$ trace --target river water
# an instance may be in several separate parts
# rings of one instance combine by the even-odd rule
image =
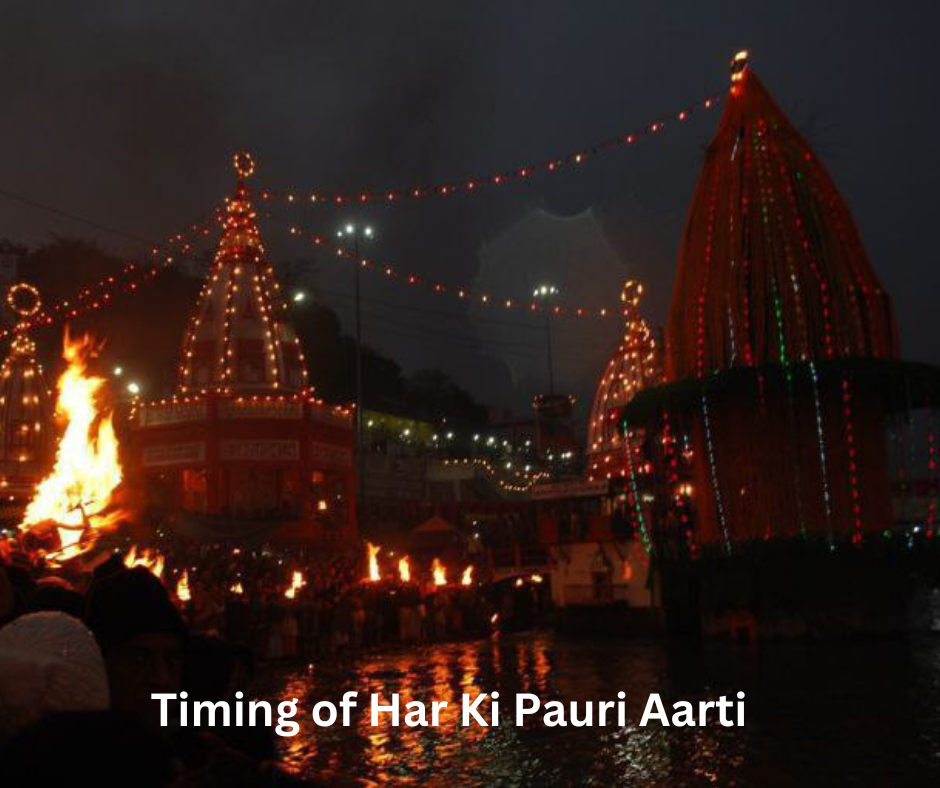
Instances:
[[[940,643],[865,642],[842,644],[711,645],[696,654],[686,649],[669,650],[660,642],[569,641],[545,632],[354,657],[342,662],[283,670],[267,677],[263,694],[273,699],[299,698],[301,731],[296,737],[281,739],[285,765],[299,774],[335,785],[438,785],[442,786],[615,785],[935,785],[940,777]],[[601,728],[547,727],[534,720],[519,729],[513,724],[514,692],[532,692],[544,700],[616,701],[618,690],[626,693],[626,725]],[[659,692],[666,701],[708,699],[745,691],[745,727],[664,728],[655,723],[642,729],[638,724],[650,693]],[[393,727],[387,714],[381,727],[370,727],[368,693],[420,701],[450,700],[438,728]],[[457,727],[460,695],[500,691],[500,727]],[[316,727],[307,715],[318,700],[338,701],[346,690],[359,690],[359,707],[349,726]]]

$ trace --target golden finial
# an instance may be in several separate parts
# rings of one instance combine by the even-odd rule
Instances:
[[[739,50],[734,56],[730,64],[731,79],[732,83],[739,82],[742,78],[748,66],[749,60],[749,54],[748,50]]]
[[[237,153],[233,157],[233,164],[240,181],[249,178],[254,172],[255,166],[254,161],[250,153],[242,151]]]

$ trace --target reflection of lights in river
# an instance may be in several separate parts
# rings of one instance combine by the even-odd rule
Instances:
[[[742,760],[744,733],[736,729],[713,728],[670,731],[656,727],[637,728],[649,692],[666,690],[670,681],[663,651],[657,644],[556,641],[544,634],[415,647],[408,650],[344,657],[269,679],[261,698],[299,698],[300,735],[278,740],[286,765],[314,781],[360,785],[449,783],[473,788],[498,784],[689,784],[710,781],[721,785],[735,780]],[[613,699],[621,688],[627,693],[626,728],[546,728],[533,718],[522,730],[513,726],[513,695],[528,690],[547,700]],[[403,716],[406,701],[448,700],[439,727],[415,728],[391,726],[390,715],[383,715],[379,727],[370,726],[369,694],[378,692],[387,703],[394,692],[400,694]],[[501,723],[498,728],[460,727],[460,695],[494,691],[501,691]],[[340,725],[318,729],[309,714],[317,700],[339,701],[348,689],[360,692],[350,729]],[[490,711],[487,703],[480,711],[485,719]]]

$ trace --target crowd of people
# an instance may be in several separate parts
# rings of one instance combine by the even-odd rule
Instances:
[[[52,571],[18,560],[0,560],[0,758],[3,786],[38,786],[86,781],[101,785],[183,786],[300,784],[276,766],[275,737],[270,728],[161,726],[153,693],[188,693],[189,698],[215,702],[234,699],[236,692],[249,692],[258,663],[293,659],[330,660],[359,649],[417,644],[489,634],[504,621],[523,626],[532,622],[544,589],[532,582],[524,587],[514,583],[435,587],[430,583],[393,580],[365,581],[362,555],[281,553],[265,548],[249,549],[167,542],[151,548],[148,557],[161,556],[160,578],[145,566],[127,566],[126,552],[116,550],[89,572]]]

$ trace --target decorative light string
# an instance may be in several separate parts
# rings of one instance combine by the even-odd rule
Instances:
[[[364,258],[356,260],[354,255],[342,246],[331,243],[324,235],[307,233],[292,225],[288,231],[290,235],[307,239],[312,245],[325,247],[334,256],[358,264],[364,270],[380,274],[388,280],[411,287],[424,289],[435,295],[452,297],[460,301],[498,309],[525,311],[534,314],[543,314],[547,311],[553,316],[583,318],[608,318],[618,314],[617,307],[603,306],[590,307],[578,306],[566,306],[556,303],[550,306],[531,299],[479,293],[469,286],[450,286],[401,269],[391,262],[385,262]]]
[[[928,492],[929,499],[926,523],[929,532],[937,521],[938,499],[938,492],[940,492],[940,478],[938,478],[937,435],[931,411],[928,408],[927,454]]]
[[[824,507],[826,517],[828,541],[831,547],[833,543],[833,536],[831,502],[831,496],[829,488],[827,456],[824,432],[822,411],[819,391],[818,376],[814,360],[810,361],[808,366],[810,371],[813,391],[816,430],[819,455]]]
[[[667,125],[667,120],[659,120],[637,129],[550,159],[459,181],[444,182],[427,186],[414,186],[407,189],[377,190],[356,189],[346,193],[327,193],[311,192],[300,198],[296,192],[264,190],[256,195],[264,202],[281,199],[289,204],[300,203],[319,205],[380,202],[390,204],[402,200],[437,196],[444,197],[460,193],[473,194],[488,186],[500,186],[523,180],[540,173],[554,173],[581,164],[606,151],[623,147],[630,147],[644,138],[660,134]],[[188,239],[189,233],[175,233],[160,247],[155,247],[151,253],[154,259],[164,256],[159,265],[142,270],[138,264],[130,263],[118,274],[105,276],[95,285],[84,288],[72,299],[53,305],[50,312],[44,312],[31,319],[29,327],[52,324],[56,319],[69,319],[101,308],[109,303],[117,292],[132,293],[141,285],[153,279],[175,261],[171,255],[161,255],[167,248],[179,245],[179,253],[186,254],[193,248]],[[429,281],[412,273],[401,273],[388,263],[379,268],[386,276],[413,286],[425,286],[437,294],[450,293],[462,300],[476,301],[480,304],[525,309],[536,313],[545,308],[542,304],[509,297],[496,297],[485,294],[475,295],[470,288],[450,287]],[[590,308],[555,305],[551,309],[554,315],[607,317],[616,311],[606,307]],[[673,115],[668,121],[683,123],[697,112],[711,109],[722,99],[720,94],[688,106]],[[212,223],[193,225],[188,230],[207,236]],[[137,274],[133,281],[121,283],[119,277]],[[363,268],[378,268],[375,264],[363,259]],[[0,330],[0,338],[10,335],[10,329]],[[300,234],[295,228],[291,228],[291,234]],[[314,242],[319,243],[319,236],[313,236]]]
[[[541,481],[551,478],[551,473],[547,471],[533,471],[517,470],[510,467],[505,467],[505,471],[513,476],[516,481],[507,481],[500,478],[500,473],[493,463],[484,458],[464,458],[460,459],[445,459],[442,463],[446,466],[472,466],[480,468],[504,491],[520,493],[529,491],[533,485]]]
[[[843,374],[841,383],[843,411],[847,447],[851,503],[851,509],[853,517],[853,531],[851,537],[852,544],[861,545],[863,526],[861,516],[861,508],[859,482],[852,407],[852,394],[848,374]]]
[[[662,437],[667,475],[667,481],[670,492],[671,503],[678,515],[680,532],[684,541],[694,552],[693,535],[688,510],[688,503],[693,491],[689,485],[680,485],[677,445],[677,439],[672,429],[668,411],[663,408],[662,415],[663,430]]]
[[[730,554],[732,549],[724,506],[718,477],[706,391],[703,385],[701,400],[707,452],[710,471],[715,497],[716,505],[723,542],[726,552]]]
[[[802,481],[802,463],[799,450],[792,452],[792,465],[795,493],[795,499],[800,536],[804,538],[807,534],[803,502]],[[783,360],[787,398],[787,409],[791,435],[797,435],[796,408],[794,398],[794,389],[793,370],[789,361]],[[768,522],[767,539],[771,534],[771,530]]]
[[[292,204],[327,206],[376,203],[393,204],[404,201],[437,197],[443,198],[460,194],[473,195],[492,187],[498,187],[526,180],[537,174],[553,174],[581,165],[605,152],[633,146],[644,139],[658,135],[668,126],[684,123],[694,114],[712,109],[723,98],[720,94],[691,104],[665,119],[646,124],[632,131],[547,159],[519,165],[512,168],[457,180],[393,189],[359,188],[341,192],[296,190],[292,191],[261,191],[258,197],[264,201],[277,200]]]
[[[711,196],[709,202],[705,255],[703,265],[703,277],[701,289],[696,308],[696,363],[697,377],[701,378],[705,371],[705,313],[706,295],[710,276],[711,262],[713,246],[714,222],[716,207],[716,198],[717,180],[712,185]]]
[[[253,410],[263,411],[272,406],[282,406],[287,404],[306,405],[321,412],[331,414],[339,419],[349,421],[356,407],[352,404],[347,406],[330,404],[321,398],[316,398],[310,390],[288,394],[286,393],[263,395],[239,395],[232,398],[235,407],[247,413]],[[208,393],[207,389],[185,395],[176,395],[143,403],[138,397],[131,401],[130,419],[134,420],[139,413],[167,408],[187,408],[191,406],[200,407],[205,403],[204,395]]]
[[[30,328],[50,325],[60,320],[68,320],[90,312],[96,311],[110,304],[116,295],[133,293],[143,285],[152,281],[160,274],[170,269],[176,260],[175,254],[189,254],[194,247],[193,237],[197,235],[207,236],[212,225],[211,221],[190,225],[186,231],[173,234],[161,247],[154,247],[151,251],[151,257],[159,262],[155,265],[145,267],[138,263],[128,261],[118,273],[103,276],[95,284],[84,287],[71,298],[63,300],[37,312],[26,320],[23,327]],[[12,329],[0,329],[0,339],[12,334]]]
[[[639,532],[644,549],[647,554],[651,554],[651,545],[640,500],[636,473],[633,460],[633,453],[634,449],[630,437],[630,427],[625,417],[622,424],[624,439],[624,445],[626,453],[626,461],[632,501],[631,513],[632,511],[633,528]]]

